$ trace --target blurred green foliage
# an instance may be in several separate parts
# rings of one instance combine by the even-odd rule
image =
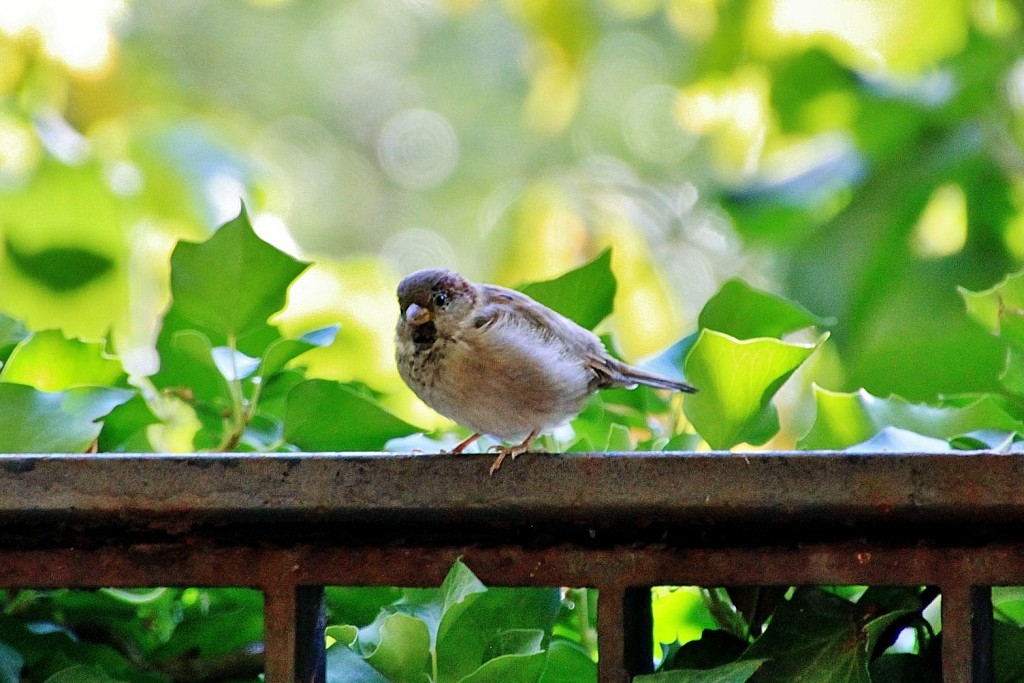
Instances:
[[[981,448],[1017,452],[1024,416],[1024,178],[1024,6],[1017,0],[869,0],[817,3],[810,0],[398,0],[198,2],[38,0],[0,3],[0,452],[428,449],[456,442],[457,429],[422,406],[399,382],[390,357],[399,275],[421,266],[448,265],[476,278],[516,285],[605,336],[610,347],[661,372],[684,375],[702,389],[684,402],[648,389],[608,391],[592,400],[570,430],[547,437],[550,450],[778,448],[943,451]],[[657,632],[668,649],[656,681],[785,681],[815,656],[853,639],[863,646],[854,659],[832,658],[831,681],[931,681],[935,638],[926,623],[928,592],[847,594],[804,588],[777,602],[771,621],[736,627],[728,591],[661,594]],[[71,595],[25,595],[7,596],[0,648],[0,680],[147,680],[174,675],[68,638]],[[497,618],[484,625],[515,632],[444,680],[487,680],[504,656],[554,667],[593,655],[579,618],[505,628]],[[401,596],[376,592],[358,615],[338,615],[334,657],[364,668],[379,649],[378,611],[439,665],[443,648]],[[996,663],[1007,677],[1019,666],[1020,611],[1009,593],[998,602]],[[185,590],[141,617],[177,625],[197,594]],[[142,651],[183,638],[188,628],[160,628]],[[888,643],[891,623],[910,624],[913,646]],[[29,607],[48,629],[36,633],[23,624]],[[814,624],[791,629],[793,611],[814,615]],[[857,634],[845,631],[840,618],[865,622]],[[93,618],[111,605],[84,601]],[[571,681],[590,665],[563,667]],[[125,623],[141,614],[111,609]]]

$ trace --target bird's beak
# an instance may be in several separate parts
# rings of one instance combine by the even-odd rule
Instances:
[[[426,323],[430,321],[431,317],[430,311],[412,302],[408,307],[405,313],[405,319],[414,326],[418,326]]]

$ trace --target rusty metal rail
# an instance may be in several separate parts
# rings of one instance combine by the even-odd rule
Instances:
[[[806,453],[741,455],[675,453],[668,454],[527,455],[488,478],[489,458],[451,455],[405,456],[372,454],[0,456],[0,588],[188,585],[256,587],[265,593],[265,672],[270,683],[300,680],[304,647],[317,638],[316,625],[303,622],[297,605],[323,585],[436,586],[459,555],[488,586],[586,586],[599,588],[600,683],[620,683],[641,672],[650,652],[650,622],[637,591],[656,585],[928,584],[940,587],[943,600],[943,680],[947,683],[990,680],[990,586],[1024,584],[1024,456],[977,453],[958,455]]]

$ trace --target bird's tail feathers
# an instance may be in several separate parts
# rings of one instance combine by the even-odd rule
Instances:
[[[642,384],[655,388],[688,393],[695,393],[699,390],[688,383],[658,375],[607,357],[600,365],[599,374],[603,375],[604,387],[631,387]]]

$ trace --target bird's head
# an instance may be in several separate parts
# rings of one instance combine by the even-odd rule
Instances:
[[[397,290],[400,312],[397,330],[400,337],[407,335],[418,345],[431,345],[438,335],[453,336],[458,327],[472,314],[478,297],[475,286],[457,273],[444,269],[427,269],[414,272],[401,281]]]

